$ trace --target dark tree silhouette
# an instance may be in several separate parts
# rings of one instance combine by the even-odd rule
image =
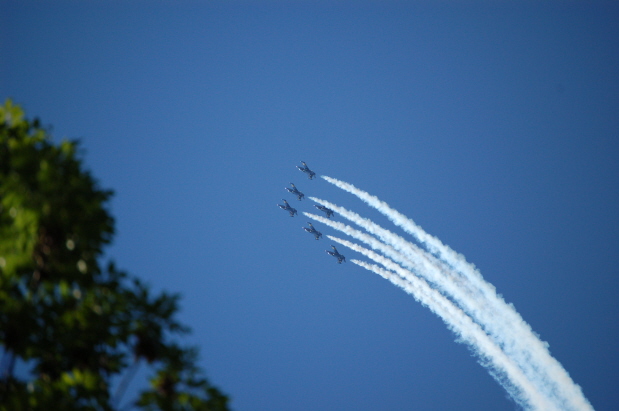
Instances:
[[[206,380],[196,366],[197,350],[182,346],[175,340],[190,331],[175,319],[179,296],[166,293],[153,295],[145,284],[117,268],[113,262],[100,263],[103,247],[112,241],[115,223],[106,206],[113,192],[100,189],[90,173],[84,170],[76,141],[64,141],[56,146],[38,120],[28,121],[20,107],[8,100],[0,109],[0,342],[2,349],[0,368],[0,410],[118,410],[126,388],[140,362],[148,362],[154,373],[149,388],[141,392],[136,400],[125,400],[126,408],[152,410],[228,410],[228,398]],[[30,371],[24,376],[16,376],[15,363],[23,364]],[[112,378],[121,379],[115,392],[111,392]]]

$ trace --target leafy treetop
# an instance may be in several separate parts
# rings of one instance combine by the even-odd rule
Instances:
[[[118,270],[113,262],[100,266],[103,247],[111,242],[114,232],[114,221],[107,208],[112,192],[100,189],[91,174],[83,169],[77,141],[65,141],[55,145],[37,119],[28,121],[20,107],[8,100],[0,109],[0,342],[3,352],[0,368],[0,410],[118,410],[125,388],[140,362],[148,362],[155,371],[148,388],[127,406],[147,410],[227,410],[228,398],[201,376],[196,366],[197,350],[183,347],[170,337],[187,333],[189,329],[175,319],[179,296],[163,292],[156,296],[138,279]],[[27,377],[15,376],[15,362],[22,362],[30,371]],[[112,377],[121,378],[115,393],[111,393]]]

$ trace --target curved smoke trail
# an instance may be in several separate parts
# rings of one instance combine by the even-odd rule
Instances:
[[[542,411],[558,409],[544,397],[519,369],[476,323],[459,308],[433,288],[429,286],[427,282],[385,257],[351,242],[331,236],[326,237],[364,255],[378,263],[383,265],[387,270],[357,260],[351,261],[386,278],[393,283],[402,288],[443,320],[446,324],[459,338],[463,342],[470,346],[480,359],[480,363],[488,369],[493,377],[502,385],[514,400],[523,407]],[[393,270],[399,277],[392,274],[388,270]]]
[[[380,247],[366,238],[362,239],[358,234],[363,234],[351,228],[342,231],[369,244],[376,249],[425,278],[439,290],[454,300],[460,308],[482,328],[518,367],[539,392],[559,409],[572,410],[593,410],[592,406],[584,396],[579,386],[574,383],[558,361],[551,356],[547,348],[547,344],[539,340],[530,327],[516,311],[512,305],[505,302],[496,292],[495,288],[484,280],[479,271],[462,256],[422,229],[407,217],[396,211],[377,198],[347,183],[323,175],[322,178],[340,188],[353,194],[386,216],[395,224],[401,227],[429,251],[424,250],[368,220],[333,204],[317,199],[313,200],[332,209],[378,237],[382,241],[391,246],[391,250]],[[532,407],[539,408],[530,401]]]

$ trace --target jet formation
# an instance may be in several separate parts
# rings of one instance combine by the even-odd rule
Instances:
[[[324,250],[330,255],[336,257],[338,265],[346,261],[345,256],[339,253],[335,247],[336,246],[331,246],[333,251]],[[290,183],[292,188],[286,187],[285,188],[288,192],[296,196],[300,202],[305,197],[303,193],[298,190],[294,183]],[[297,210],[291,206],[285,199],[283,199],[284,205],[276,204],[282,209],[289,212],[291,218],[297,215]],[[310,222],[308,222],[309,228],[305,227],[302,227],[305,231],[311,234],[318,240],[322,237],[322,233],[317,230]],[[316,174],[310,169],[304,161],[301,161],[303,167],[295,166],[301,171],[308,175],[309,180],[314,178]],[[330,218],[334,215],[334,211],[324,206],[318,205],[314,205],[317,209],[325,213],[327,218]]]

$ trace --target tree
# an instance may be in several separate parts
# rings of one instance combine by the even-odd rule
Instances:
[[[64,141],[56,145],[37,119],[28,121],[20,107],[8,100],[0,109],[0,342],[3,350],[0,365],[0,410],[118,410],[125,389],[139,363],[146,362],[155,370],[149,387],[130,406],[146,410],[227,410],[228,398],[204,379],[196,366],[197,350],[182,346],[174,339],[190,330],[175,319],[179,296],[165,292],[155,295],[139,280],[116,268],[114,262],[100,263],[103,247],[111,242],[114,232],[114,220],[106,208],[113,192],[100,189],[95,180],[82,166],[77,141]],[[16,362],[29,370],[26,376],[15,375]],[[121,379],[115,394],[111,394],[111,380]]]

